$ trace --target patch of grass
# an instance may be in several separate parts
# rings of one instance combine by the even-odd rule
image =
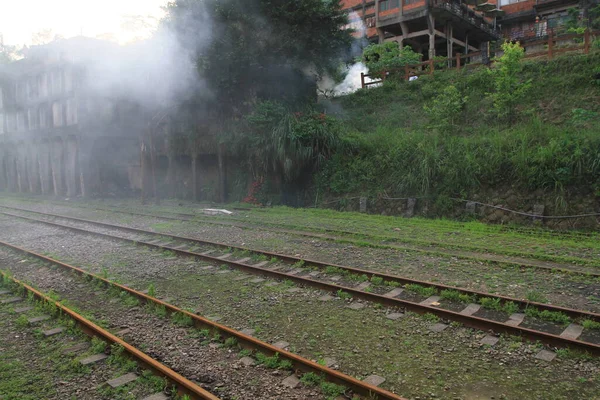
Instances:
[[[148,295],[152,297],[155,297],[156,295],[156,289],[154,284],[152,282],[148,287]]]
[[[541,293],[536,291],[530,291],[526,293],[526,298],[528,301],[540,303],[545,303],[547,302],[547,298]]]
[[[341,289],[339,289],[336,293],[339,298],[343,300],[346,300],[352,298],[352,297],[349,293],[345,292]]]
[[[150,303],[149,303],[147,307],[148,307],[149,311],[160,317],[166,317],[167,315],[167,311],[165,306],[160,304]]]
[[[339,385],[329,382],[323,381],[325,382],[321,382],[320,387],[322,392],[326,397],[328,400],[332,400],[344,394],[346,390],[347,389],[343,386]]]
[[[589,329],[600,330],[600,322],[598,322],[591,320],[585,320],[582,322],[582,326],[586,329]]]
[[[310,373],[305,373],[300,379],[300,381],[304,384],[308,386],[317,386],[321,385],[322,382],[324,382],[324,377],[313,372],[308,372]]]
[[[527,316],[544,320],[551,322],[557,323],[561,325],[567,325],[571,323],[571,318],[565,314],[561,312],[556,312],[547,310],[541,311],[534,307],[529,307],[524,311]]]
[[[136,362],[128,358],[124,353],[124,348],[118,344],[114,344],[111,346],[110,355],[107,360],[107,364],[117,366],[121,371],[126,372],[130,372],[136,370],[137,366]]]
[[[417,284],[406,284],[405,287],[406,290],[416,293],[425,297],[430,297],[436,294],[437,292],[436,288],[432,287],[427,287]]]
[[[93,337],[91,341],[91,351],[94,353],[103,353],[105,352],[107,347],[107,343],[97,337]]]
[[[339,275],[343,275],[343,270],[338,267],[328,266],[325,268],[325,272],[326,274]]]
[[[172,318],[173,323],[179,326],[183,326],[188,327],[193,326],[193,319],[188,315],[180,312],[176,312],[171,315],[171,320]]]
[[[503,307],[503,311],[507,313],[508,314],[513,314],[519,311],[519,309],[518,305],[511,301],[504,303]]]
[[[382,277],[374,276],[370,280],[373,285],[382,285],[384,281],[384,279]]]
[[[269,357],[264,354],[259,352],[260,353],[256,353],[256,357],[257,363],[271,369],[291,369],[292,365],[289,360],[281,360],[279,357],[279,353],[275,353],[275,355]]]
[[[502,311],[502,307],[501,300],[500,298],[493,298],[483,297],[479,299],[479,304],[481,304],[484,308],[492,310],[501,311]]]
[[[421,316],[425,319],[425,320],[430,322],[434,322],[436,323],[440,321],[440,319],[437,315],[430,313],[426,313]]]
[[[149,387],[154,392],[162,392],[166,389],[168,385],[168,381],[164,378],[153,374],[150,370],[144,370],[141,375],[141,383],[145,386]]]
[[[28,326],[28,320],[27,316],[23,315],[20,315],[15,322],[18,327],[23,328]]]
[[[248,349],[244,349],[240,350],[239,354],[238,354],[240,358],[245,357],[250,357],[252,355],[252,351]]]
[[[237,338],[233,337],[228,337],[224,342],[224,347],[229,348],[231,348],[235,347],[238,343]]]

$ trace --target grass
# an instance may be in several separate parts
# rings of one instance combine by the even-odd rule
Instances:
[[[413,292],[425,297],[430,297],[436,294],[437,293],[437,289],[433,287],[428,287],[417,284],[406,284],[405,287],[406,290]]]
[[[530,317],[536,318],[551,322],[557,323],[561,325],[567,325],[572,322],[571,318],[565,314],[561,312],[557,312],[546,310],[541,311],[534,307],[529,307],[525,310],[525,314]]]
[[[460,302],[467,303],[471,303],[474,301],[474,297],[470,295],[462,293],[456,290],[448,289],[444,289],[440,291],[440,297],[443,299]]]
[[[194,323],[192,317],[188,315],[181,312],[176,312],[171,315],[171,320],[172,320],[174,324],[179,325],[177,326],[190,327],[194,325]]]
[[[600,322],[598,322],[591,320],[584,320],[582,323],[582,325],[585,329],[600,330]]]
[[[283,360],[279,358],[279,353],[275,353],[274,355],[269,357],[262,353],[258,352],[256,355],[256,360],[259,365],[263,365],[267,368],[273,369],[277,369],[292,370],[292,363],[288,360]]]

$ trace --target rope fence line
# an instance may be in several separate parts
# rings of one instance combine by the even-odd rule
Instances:
[[[574,219],[579,218],[600,217],[600,213],[589,213],[573,215],[555,216],[546,216],[538,214],[534,214],[510,209],[505,207],[480,202],[472,200],[455,198],[448,198],[451,200],[458,202],[469,203],[500,210],[514,214],[529,217],[543,219]],[[435,198],[431,196],[411,197],[401,197],[397,198],[385,196],[376,197],[356,196],[358,197],[341,198],[321,203],[321,205],[326,205],[336,203],[343,201],[355,200],[364,197],[368,199],[379,199],[396,201],[398,200],[421,199],[431,199]]]

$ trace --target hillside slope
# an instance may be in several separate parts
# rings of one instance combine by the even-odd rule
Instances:
[[[424,197],[429,199],[428,212],[446,216],[454,206],[449,198],[464,198],[503,202],[497,195],[510,191],[515,199],[508,206],[526,208],[527,204],[537,200],[546,204],[549,215],[599,207],[600,183],[600,53],[588,55],[569,55],[550,61],[524,61],[520,81],[532,85],[514,111],[516,116],[512,123],[497,117],[490,94],[495,91],[493,74],[486,69],[441,72],[410,82],[388,80],[382,87],[363,90],[333,101],[334,115],[343,121],[344,149],[334,156],[316,178],[318,190],[331,199],[363,195],[376,200],[384,194],[391,197]],[[446,101],[451,96],[461,104],[460,109],[445,113],[453,116],[440,125],[440,111],[451,110]]]

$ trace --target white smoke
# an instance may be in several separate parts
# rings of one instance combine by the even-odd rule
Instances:
[[[350,94],[362,88],[361,73],[368,74],[369,70],[363,62],[358,62],[346,68],[344,81],[338,84],[330,77],[326,76],[318,84],[319,92],[326,96],[337,96]],[[366,38],[367,28],[362,18],[356,12],[352,12],[349,16],[350,23],[345,27],[348,29],[353,29],[356,40],[353,42],[351,50],[351,57],[358,57],[368,42]],[[370,81],[367,77],[366,82]]]
[[[361,61],[349,67],[347,74],[343,82],[337,85],[333,89],[333,94],[336,96],[350,94],[362,88],[361,73],[368,74],[369,70]],[[365,81],[369,81],[367,77]]]

